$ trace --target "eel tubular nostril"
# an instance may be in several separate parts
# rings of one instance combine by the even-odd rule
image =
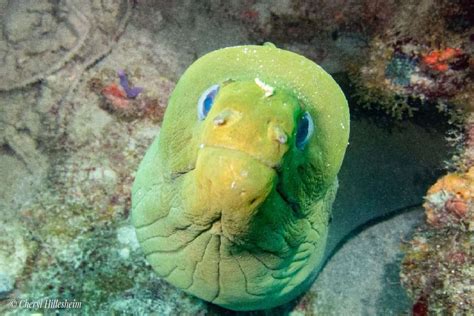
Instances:
[[[228,110],[224,110],[224,111],[218,114],[213,120],[214,125],[219,126],[224,125],[229,119],[231,115],[231,112]]]
[[[221,117],[222,116],[218,116],[216,117],[215,117],[213,121],[216,126],[224,125],[226,121],[225,118]]]
[[[272,132],[274,139],[280,143],[280,144],[284,144],[287,143],[288,139],[287,135],[286,134],[281,128],[277,126],[278,127],[272,127],[273,131]]]

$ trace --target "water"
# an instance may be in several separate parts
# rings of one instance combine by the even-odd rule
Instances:
[[[428,188],[444,173],[444,161],[451,157],[445,137],[448,128],[447,117],[437,113],[435,105],[465,98],[468,82],[465,75],[466,35],[472,27],[462,10],[446,15],[445,5],[425,0],[416,13],[423,22],[434,9],[447,24],[432,24],[431,34],[446,46],[463,47],[463,51],[445,62],[452,71],[442,72],[445,61],[428,64],[409,47],[418,45],[428,52],[441,48],[422,44],[424,33],[412,23],[410,3],[389,1],[376,5],[369,1],[321,1],[317,6],[307,1],[214,1],[207,3],[151,1],[67,1],[0,1],[1,34],[0,39],[0,186],[0,301],[0,312],[13,315],[58,310],[60,314],[107,314],[112,311],[128,314],[199,315],[235,314],[184,293],[158,278],[146,262],[130,221],[131,186],[138,166],[147,148],[159,132],[168,98],[181,74],[199,56],[222,47],[271,41],[278,47],[299,53],[318,63],[335,77],[349,100],[351,111],[351,135],[345,159],[339,175],[339,189],[334,207],[326,254],[328,261],[310,290],[301,298],[274,309],[250,314],[289,314],[380,315],[410,313],[412,302],[399,283],[398,275],[401,258],[400,239],[407,239],[423,221],[421,204]],[[387,74],[384,52],[403,48],[403,60],[418,67],[417,76],[425,75],[433,81],[429,89],[409,79],[402,66],[391,72],[386,81],[379,79]],[[413,119],[402,111],[402,121],[384,113],[391,106],[398,110],[393,94],[408,98],[427,97],[427,104],[410,101],[417,110]],[[143,88],[136,99],[121,96],[118,70],[125,70],[131,87]],[[374,101],[379,110],[364,110],[365,100]],[[451,6],[469,9],[469,4],[459,1]],[[394,44],[398,37],[409,42]],[[443,36],[443,30],[452,35],[449,40]]]

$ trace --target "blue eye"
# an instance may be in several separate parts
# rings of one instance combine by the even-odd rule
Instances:
[[[314,131],[314,124],[311,116],[308,112],[304,112],[298,123],[296,135],[296,147],[301,150],[303,150],[307,142],[308,142]]]
[[[200,97],[198,101],[198,116],[199,120],[204,120],[207,115],[209,112],[214,102],[214,100],[219,90],[219,85],[216,84],[207,89]]]

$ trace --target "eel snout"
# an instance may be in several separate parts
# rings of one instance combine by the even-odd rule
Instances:
[[[272,190],[275,182],[276,174],[275,170],[244,152],[231,149],[214,147],[206,147],[199,152],[196,167],[184,183],[183,198],[186,214],[194,224],[206,226],[212,223],[220,229],[212,230],[216,233],[221,233],[228,239],[237,243],[246,236],[252,219],[258,211],[259,207],[266,199]]]

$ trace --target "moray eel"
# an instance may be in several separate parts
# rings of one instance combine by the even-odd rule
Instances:
[[[253,310],[270,308],[285,303],[303,293],[313,282],[323,262],[331,208],[337,188],[337,177],[348,142],[349,130],[349,113],[346,99],[336,82],[319,66],[302,56],[270,45],[230,47],[211,52],[194,62],[181,77],[171,96],[159,135],[147,152],[138,170],[132,191],[132,221],[145,256],[158,275],[175,286],[202,299],[232,310]]]

